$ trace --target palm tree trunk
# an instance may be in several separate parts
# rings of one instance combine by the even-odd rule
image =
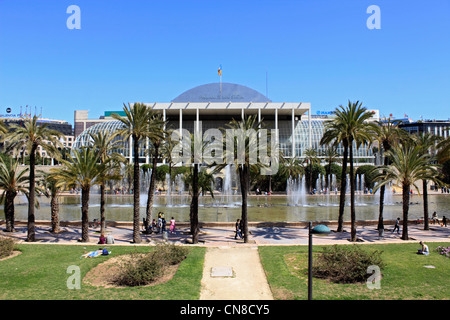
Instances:
[[[155,144],[155,149],[152,164],[151,177],[148,195],[146,210],[146,218],[148,223],[151,223],[152,219],[152,211],[154,199],[155,190],[156,182],[156,171],[158,154],[159,144]]]
[[[427,180],[424,179],[423,182],[423,197],[424,215],[424,230],[429,230],[429,221],[428,202],[428,197],[427,184]]]
[[[59,206],[58,199],[56,195],[52,195],[51,198],[51,231],[52,233],[56,233],[60,232],[59,210]]]
[[[89,242],[89,217],[88,213],[89,207],[89,198],[90,188],[82,188],[82,195],[81,193],[82,199],[82,207],[81,212],[82,210],[82,242]]]
[[[140,216],[139,208],[140,210],[140,184],[139,161],[139,141],[136,136],[133,136],[133,151],[134,163],[133,186],[133,243],[141,243],[139,220]]]
[[[351,241],[356,241],[356,225],[355,204],[355,184],[354,175],[353,154],[353,144],[351,140],[349,143],[349,150],[350,172],[350,186],[351,208]]]
[[[103,182],[100,186],[100,221],[101,231],[100,229],[101,234],[104,234],[106,226],[105,211],[105,185]]]
[[[14,199],[16,195],[16,192],[7,191],[5,197],[4,207],[6,224],[6,232],[14,232],[14,222],[15,216]]]
[[[241,218],[243,222],[243,226],[244,226],[242,231],[243,233],[244,243],[248,243],[249,238],[248,235],[248,217],[247,206],[248,190],[249,172],[249,168],[247,164],[243,164],[241,168],[239,169],[240,173],[241,195],[242,193],[242,214]]]
[[[198,164],[194,164],[193,173],[193,182],[192,180],[193,195],[190,208],[191,231],[192,235],[192,243],[196,244],[198,241],[199,228],[198,223],[198,200],[199,196],[198,183]]]
[[[348,142],[345,138],[343,141],[343,146],[344,150],[343,155],[343,159],[341,176],[340,197],[339,208],[338,225],[337,232],[342,232],[343,230],[343,220],[344,212],[345,202],[346,180],[347,168],[348,152]]]
[[[410,197],[410,193],[409,195],[410,189],[410,185],[406,184],[403,184],[402,189],[403,212],[403,224],[402,237],[400,237],[404,240],[408,240],[409,239],[408,234],[408,224],[407,226],[408,220],[409,203]]]
[[[37,145],[33,144],[31,149],[30,156],[30,162],[29,185],[29,191],[28,214],[28,222],[27,229],[28,227],[27,238],[27,242],[35,242],[35,167],[36,155]]]
[[[383,185],[380,189],[380,197],[379,210],[379,214],[377,230],[381,230],[384,229],[384,225],[383,221],[384,217],[383,218],[384,205],[385,189],[385,185]],[[386,167],[389,163],[388,158],[386,155],[384,158],[384,164]],[[385,173],[384,170],[383,173]]]

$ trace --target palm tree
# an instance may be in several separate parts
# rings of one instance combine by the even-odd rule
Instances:
[[[44,173],[44,178],[42,182],[43,186],[45,189],[44,194],[48,197],[50,197],[51,217],[51,233],[60,233],[59,208],[59,197],[63,189],[62,185],[58,184],[58,178],[52,173]]]
[[[292,157],[287,158],[282,156],[280,159],[281,159],[281,164],[279,172],[284,176],[296,178],[304,174],[304,168],[298,158]]]
[[[408,240],[408,218],[410,194],[411,187],[414,187],[419,193],[419,189],[416,183],[421,180],[430,180],[439,183],[437,166],[432,164],[430,155],[422,152],[422,150],[410,142],[407,141],[399,145],[395,145],[391,150],[387,152],[392,164],[386,166],[380,166],[378,172],[375,176],[375,181],[379,182],[374,189],[375,190],[388,183],[395,182],[402,187],[403,221],[402,240]]]
[[[337,117],[331,120],[326,121],[324,125],[325,131],[321,139],[320,144],[323,145],[329,145],[337,147],[341,144],[343,148],[343,155],[341,176],[340,191],[338,222],[337,232],[343,232],[343,220],[345,204],[346,190],[346,180],[347,170],[349,142],[348,136],[346,130],[346,118],[340,113],[340,117]],[[343,109],[342,105],[339,107]]]
[[[29,169],[29,168],[22,170],[20,169],[18,161],[12,158],[6,159],[0,156],[0,190],[2,190],[0,201],[4,203],[4,208],[6,224],[6,232],[14,232],[14,226],[15,215],[14,206],[14,200],[17,194],[20,192],[27,194],[28,176],[26,175]]]
[[[437,159],[441,164],[447,161],[448,160],[450,160],[450,134],[448,137],[440,142],[439,143],[437,147],[438,149]]]
[[[82,242],[89,242],[89,204],[90,190],[93,186],[103,184],[108,170],[108,163],[111,159],[106,159],[104,163],[100,161],[100,154],[94,149],[87,147],[83,147],[80,149],[76,149],[72,151],[73,155],[69,156],[69,161],[63,161],[64,166],[59,168],[54,168],[50,170],[57,182],[57,186],[64,186],[70,188],[75,187],[79,187],[81,190],[82,206],[81,210],[82,214]]]
[[[351,241],[356,241],[356,225],[355,202],[355,186],[354,175],[353,152],[356,147],[356,151],[360,145],[370,143],[375,135],[376,129],[376,124],[367,121],[374,115],[366,109],[359,101],[354,102],[348,101],[348,105],[347,108],[340,106],[334,113],[337,117],[331,121],[332,125],[330,126],[326,125],[327,129],[331,129],[333,132],[327,135],[327,131],[324,135],[325,139],[324,141],[338,141],[348,142],[347,146],[350,166],[350,187],[351,209]],[[335,134],[335,130],[341,130],[341,133]],[[346,171],[346,166],[344,171],[344,167],[342,172]],[[345,179],[345,175],[341,178]],[[341,195],[343,191],[341,188]]]
[[[269,166],[256,160],[257,155],[258,137],[262,122],[258,123],[256,115],[245,116],[240,122],[234,119],[228,124],[227,134],[224,144],[224,163],[216,166],[215,172],[222,170],[227,165],[233,164],[239,175],[242,200],[242,208],[241,219],[243,222],[243,232],[244,242],[248,244],[248,225],[247,202],[249,190],[250,170],[253,165],[256,172]],[[232,132],[231,136],[227,135]]]
[[[312,193],[313,189],[313,165],[316,164],[320,164],[320,159],[316,150],[312,148],[309,148],[304,151],[305,160],[308,165],[309,169],[309,185],[310,193]]]
[[[392,120],[389,118],[386,122],[380,121],[378,122],[377,139],[379,143],[382,150],[386,153],[391,149],[393,145],[400,143],[402,140],[406,139],[407,132],[397,126],[402,121],[396,120]],[[384,229],[383,216],[384,206],[385,184],[380,189],[380,193],[379,214],[377,230],[381,230]],[[384,153],[384,164],[386,167],[389,163],[389,159]]]
[[[128,104],[128,106],[124,104],[123,110],[126,116],[122,117],[117,114],[112,114],[113,118],[123,123],[123,129],[118,130],[118,134],[122,136],[124,140],[128,140],[131,136],[133,144],[133,156],[134,160],[133,181],[133,243],[141,243],[139,220],[140,190],[139,147],[139,143],[149,136],[149,122],[154,114],[152,110],[142,103],[135,103],[132,105]]]
[[[106,163],[108,159],[112,160],[109,162],[112,166],[108,169],[112,172],[118,168],[120,164],[126,161],[125,157],[117,152],[113,152],[120,146],[120,142],[117,138],[117,132],[108,132],[100,131],[96,133],[90,133],[92,147],[93,147],[99,155],[100,163]],[[105,230],[106,226],[105,209],[105,194],[106,176],[102,179],[102,183],[100,185],[100,210],[101,232],[103,234]]]
[[[163,143],[164,139],[164,128],[166,123],[163,119],[163,115],[159,114],[153,114],[149,120],[149,125],[148,132],[146,138],[152,143],[153,148],[149,150],[153,150],[152,155],[152,165],[150,185],[149,187],[148,194],[146,210],[146,218],[148,222],[152,221],[152,211],[155,191],[156,185],[156,170],[158,158],[160,157],[160,148]]]
[[[328,192],[331,192],[332,180],[332,168],[331,168],[333,163],[338,161],[339,157],[336,146],[332,145],[329,145],[325,150],[323,155],[328,163],[328,168],[327,177],[328,175],[327,184]]]
[[[416,145],[416,148],[419,148],[420,152],[424,154],[429,154],[434,155],[436,152],[436,147],[439,142],[443,140],[442,138],[433,134],[426,132],[428,133],[420,133],[417,135],[413,135],[412,138]],[[424,217],[424,230],[429,230],[429,223],[428,200],[427,179],[423,179],[422,183],[423,187],[423,195]],[[434,156],[432,159],[435,160]]]
[[[35,242],[35,201],[36,179],[35,171],[36,159],[36,152],[39,146],[53,157],[59,157],[57,147],[63,148],[62,144],[59,139],[63,136],[60,132],[53,130],[47,128],[47,124],[42,124],[38,122],[39,115],[31,117],[25,116],[24,119],[23,124],[12,124],[8,133],[6,133],[4,138],[8,143],[8,148],[18,150],[25,147],[30,157],[29,176],[28,227],[27,242]]]

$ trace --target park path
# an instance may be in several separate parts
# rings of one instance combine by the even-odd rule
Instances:
[[[272,300],[273,297],[262,266],[258,252],[257,246],[243,246],[237,246],[208,247],[205,255],[203,271],[203,275],[201,283],[202,287],[200,295],[200,300]]]

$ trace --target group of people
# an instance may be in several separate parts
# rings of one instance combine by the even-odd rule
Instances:
[[[158,233],[162,233],[166,231],[166,225],[167,223],[163,212],[159,212],[158,215],[158,222],[154,219],[153,219],[151,228],[152,232]],[[174,217],[171,217],[169,229],[170,234],[171,233],[175,233],[175,221]]]

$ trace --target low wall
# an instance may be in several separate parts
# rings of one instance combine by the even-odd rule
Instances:
[[[279,221],[267,222],[263,221],[259,222],[249,221],[248,223],[249,227],[308,227],[309,222],[289,222]],[[235,222],[199,222],[200,228],[205,227],[218,227],[235,228]],[[106,224],[110,227],[123,227],[125,228],[134,226],[132,221],[107,221]],[[365,221],[361,220],[356,222],[356,226],[368,226],[372,225],[376,226],[378,224],[378,220],[369,220]],[[81,221],[61,221],[59,226],[66,227],[73,226],[71,227],[81,226]],[[321,224],[329,226],[338,226],[338,221],[312,221],[313,225]],[[51,226],[51,222],[46,220],[39,220],[35,222],[37,226]],[[187,222],[176,222],[177,227],[189,227],[191,223]],[[15,221],[15,226],[27,226],[27,221]],[[384,225],[393,225],[396,220],[383,220]],[[352,226],[350,221],[344,221],[344,226],[348,227]],[[417,224],[417,220],[409,220],[407,224]],[[4,220],[0,220],[0,225],[6,224]]]

